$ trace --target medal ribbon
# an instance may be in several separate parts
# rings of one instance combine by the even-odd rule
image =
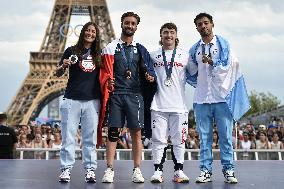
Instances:
[[[130,70],[130,65],[132,65],[133,64],[134,50],[133,46],[129,47],[132,49],[130,49],[129,58],[127,59],[124,47],[122,47],[124,46],[118,43],[118,46],[121,51],[122,57],[124,59],[123,64],[126,69],[126,70]]]
[[[176,53],[176,48],[174,48],[173,53],[171,59],[171,61],[168,66],[168,61],[167,63],[165,52],[163,48],[162,47],[162,52],[163,60],[164,64],[167,77],[167,78],[171,78],[171,75],[173,66],[174,60]]]
[[[211,59],[211,48],[213,45],[213,43],[209,43],[209,55],[208,55]],[[205,44],[202,44],[202,55],[205,55]]]

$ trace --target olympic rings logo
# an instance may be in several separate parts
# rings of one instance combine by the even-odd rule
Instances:
[[[64,37],[68,37],[72,35],[73,32],[78,38],[80,36],[81,28],[82,30],[83,26],[82,24],[77,25],[73,28],[71,25],[66,23],[66,24],[61,25],[59,31],[61,36]]]

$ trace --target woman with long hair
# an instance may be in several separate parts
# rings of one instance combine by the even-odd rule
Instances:
[[[98,26],[92,22],[88,22],[83,26],[77,44],[66,49],[58,66],[56,74],[59,77],[64,74],[65,70],[69,68],[69,77],[62,104],[60,108],[61,118],[61,124],[62,146],[60,154],[61,166],[61,173],[59,177],[59,182],[70,182],[70,173],[75,161],[76,134],[79,124],[81,125],[82,135],[82,147],[83,163],[85,171],[85,182],[96,182],[95,175],[95,170],[97,167],[96,140],[97,142],[97,128],[100,109],[100,101],[101,95],[99,82],[98,78],[99,74],[99,68],[101,60],[100,39]]]

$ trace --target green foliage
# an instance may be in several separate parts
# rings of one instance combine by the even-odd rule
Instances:
[[[251,91],[251,93],[249,97],[250,101],[251,109],[247,112],[245,116],[248,116],[255,113],[266,112],[273,109],[278,107],[280,105],[281,101],[275,96],[269,92],[266,94],[262,92],[259,93],[255,91]]]

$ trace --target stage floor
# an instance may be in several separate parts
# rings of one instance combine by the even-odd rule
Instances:
[[[131,182],[131,178],[133,166],[133,162],[127,160],[115,161],[115,179],[114,183],[110,184],[101,183],[101,179],[105,168],[106,168],[105,161],[98,161],[98,168],[96,171],[97,183],[91,184],[84,182],[84,171],[81,164],[81,161],[76,161],[71,174],[71,183],[58,183],[59,167],[59,160],[0,160],[0,189],[212,189],[284,189],[284,183],[283,175],[284,171],[284,161],[236,161],[236,173],[239,183],[237,184],[229,184],[225,183],[221,170],[220,161],[214,161],[213,176],[213,182],[200,184],[195,183],[195,179],[199,174],[198,161],[186,161],[184,165],[184,171],[190,179],[190,182],[185,184],[179,184],[172,182],[173,172],[173,165],[172,161],[166,161],[164,167],[164,183],[158,184],[153,184],[149,181],[153,173],[153,168],[152,161],[143,161],[141,167],[143,175],[145,178],[145,183],[137,184]]]

